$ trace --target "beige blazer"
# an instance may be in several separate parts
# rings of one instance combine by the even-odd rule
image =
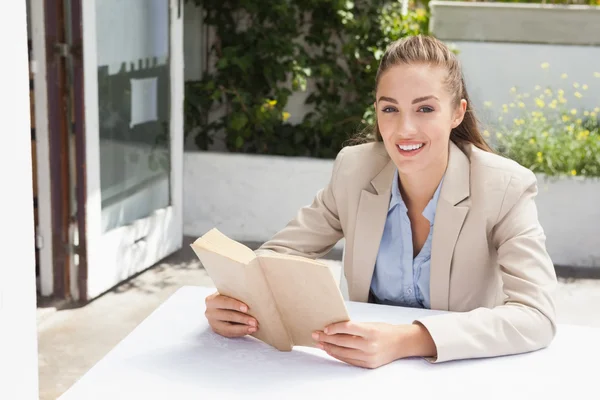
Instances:
[[[556,334],[555,311],[552,296],[557,281],[553,264],[545,248],[545,234],[539,223],[534,199],[537,192],[536,177],[531,171],[508,159],[481,150],[471,145],[463,149],[451,142],[448,166],[438,202],[433,231],[430,277],[430,297],[431,309],[455,311],[417,320],[428,329],[437,347],[437,357],[427,359],[432,362],[506,355],[536,350],[547,346]],[[349,298],[353,301],[367,302],[375,262],[387,215],[395,167],[381,142],[345,147],[336,157],[331,178],[327,186],[318,192],[312,204],[302,207],[292,221],[259,249],[316,258],[323,256],[341,239],[345,238],[344,273],[348,283]]]

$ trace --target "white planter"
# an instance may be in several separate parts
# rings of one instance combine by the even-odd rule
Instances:
[[[184,234],[195,238],[215,227],[234,239],[246,242],[263,242],[268,239],[292,219],[300,207],[310,204],[318,190],[327,184],[333,167],[333,160],[201,152],[186,152],[184,162]],[[540,220],[546,233],[548,251],[556,265],[568,267],[600,267],[600,179],[558,178],[547,179],[542,175],[538,175],[539,192],[536,201]],[[340,251],[343,241],[335,247]]]
[[[247,242],[264,242],[281,229],[293,218],[301,207],[310,204],[318,191],[328,183],[333,167],[333,160],[206,152],[185,152],[184,164],[184,235],[197,237],[216,227],[227,235],[237,240]],[[338,243],[337,250],[342,247]]]
[[[514,3],[492,3],[449,1],[434,1],[429,2],[431,12],[430,31],[441,40],[503,42],[534,43],[574,45],[600,45],[600,7],[580,5],[558,5]]]
[[[595,267],[600,268],[600,179],[575,177],[548,178],[543,175],[538,175],[538,181],[539,191],[536,202],[540,221],[546,233],[547,239],[547,247],[554,264],[558,266],[583,268],[588,267]]]

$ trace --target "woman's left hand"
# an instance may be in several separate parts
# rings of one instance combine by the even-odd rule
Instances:
[[[350,321],[328,325],[324,331],[313,332],[313,339],[318,342],[317,346],[325,351],[331,356],[346,363],[366,368],[376,368],[401,358],[416,356],[434,356],[436,352],[435,345],[428,331],[421,324],[403,325],[394,325],[383,323],[362,323]]]

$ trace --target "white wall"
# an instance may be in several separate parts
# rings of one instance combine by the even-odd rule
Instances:
[[[265,241],[282,228],[295,216],[299,208],[312,202],[318,190],[326,185],[332,172],[333,160],[323,160],[306,158],[268,157],[238,154],[234,155],[214,152],[187,152],[184,158],[184,235],[200,236],[215,227],[236,240],[247,241]]]
[[[0,399],[38,399],[35,266],[31,147],[30,140],[30,116],[26,10],[25,2],[3,0],[0,4],[0,41],[4,59],[11,61],[3,63],[0,85],[3,89],[0,104],[0,119],[5,140],[0,149],[0,183],[5,190],[0,197],[0,208],[3,212],[3,222],[0,228],[0,248],[3,252],[0,269]]]
[[[292,158],[207,152],[186,152],[184,161],[184,235],[198,237],[215,227],[236,240],[255,242],[264,242],[281,229],[294,217],[300,207],[310,204],[318,190],[328,184],[334,161],[305,158]],[[599,267],[600,263],[600,185],[600,179],[564,178],[546,180],[542,175],[538,176],[539,192],[536,200],[540,221],[547,235],[547,248],[555,264],[570,267]],[[343,244],[342,240],[335,248],[340,249]]]

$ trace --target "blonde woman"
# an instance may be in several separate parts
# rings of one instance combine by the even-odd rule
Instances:
[[[373,137],[361,144],[345,147],[337,156],[330,181],[316,196],[312,204],[301,209],[295,219],[259,249],[316,258],[323,256],[341,239],[345,238],[346,249],[344,265],[350,300],[400,306],[447,310],[456,312],[422,318],[406,325],[350,322],[334,324],[313,336],[318,346],[337,359],[360,367],[375,368],[404,357],[423,357],[432,362],[506,355],[532,351],[546,347],[554,338],[556,330],[554,305],[551,294],[556,282],[554,267],[545,247],[545,234],[540,225],[534,200],[537,192],[536,176],[529,170],[492,152],[480,134],[469,100],[458,59],[443,43],[432,37],[414,36],[392,43],[383,57],[377,74],[375,107],[377,123]],[[238,301],[215,293],[207,298],[207,318],[214,331],[229,337],[242,336],[260,329],[259,322],[246,313],[247,307]]]

